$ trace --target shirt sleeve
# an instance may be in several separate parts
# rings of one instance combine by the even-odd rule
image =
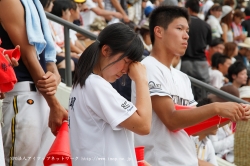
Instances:
[[[119,94],[111,85],[111,84],[100,78],[94,80],[86,81],[86,87],[88,96],[87,103],[88,107],[94,112],[103,120],[111,126],[113,130],[120,130],[119,124],[131,116],[137,109],[134,105]]]
[[[147,64],[145,65],[147,70],[148,84],[150,95],[151,96],[170,96],[168,97],[172,98],[169,88],[166,86],[167,82],[166,83],[166,78],[164,78],[164,75],[160,69],[155,65],[147,65]]]

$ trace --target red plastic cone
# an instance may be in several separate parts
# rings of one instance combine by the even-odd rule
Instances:
[[[18,61],[20,58],[21,52],[20,54],[20,49],[17,47],[14,49],[7,50],[0,47],[0,52],[4,55],[6,55],[7,54],[11,60],[12,56],[13,57]]]
[[[72,163],[70,149],[70,145],[68,129],[68,122],[66,121],[64,121],[56,137],[54,142],[51,147],[43,162],[44,164],[44,166],[49,166],[52,164],[67,164],[68,166],[72,166]]]

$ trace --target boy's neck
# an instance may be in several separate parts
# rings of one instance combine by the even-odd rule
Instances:
[[[155,58],[164,65],[170,69],[174,55],[169,54],[167,51],[162,49],[160,45],[157,45],[155,44],[152,49],[151,53],[151,57],[152,56]]]

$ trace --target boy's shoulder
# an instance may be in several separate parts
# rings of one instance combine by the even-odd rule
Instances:
[[[179,77],[177,78],[182,79],[185,81],[189,81],[189,79],[187,75],[181,71],[172,67],[170,67],[170,69],[164,65],[156,59],[154,57],[150,56],[147,57],[142,60],[142,64],[144,64],[145,65],[147,69],[147,73],[156,73],[158,70],[158,72],[164,74],[167,78],[168,76],[170,77],[171,75],[175,77]]]

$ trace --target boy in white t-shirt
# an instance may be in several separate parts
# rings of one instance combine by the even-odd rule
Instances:
[[[227,103],[215,103],[190,110],[180,111],[175,111],[174,104],[194,106],[197,104],[192,93],[190,80],[187,75],[171,67],[170,68],[172,60],[175,56],[181,56],[185,53],[189,36],[188,35],[189,28],[188,23],[189,17],[187,12],[184,8],[171,6],[160,6],[154,10],[151,14],[149,26],[150,28],[150,34],[153,47],[151,54],[152,55],[147,57],[141,62],[146,66],[148,79],[149,90],[151,97],[153,111],[152,112],[152,121],[150,135],[142,136],[135,134],[135,146],[145,146],[145,160],[154,166],[196,166],[209,163],[197,159],[196,151],[194,143],[183,129],[183,128],[194,125],[218,114],[218,115],[229,118],[235,121],[242,119],[250,119],[250,115],[249,106],[244,107],[241,105],[233,102]],[[134,102],[136,98],[134,81],[132,84],[132,95],[131,100]]]
[[[224,76],[228,74],[228,69],[231,65],[232,63],[231,58],[227,56],[220,53],[216,53],[212,56],[211,63],[211,68],[209,68],[210,81],[210,85],[211,85],[219,89],[225,84],[228,83],[228,79]]]

